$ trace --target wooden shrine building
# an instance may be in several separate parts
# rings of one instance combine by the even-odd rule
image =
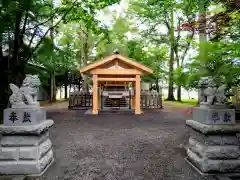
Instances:
[[[110,88],[112,91],[107,91],[107,95],[108,99],[112,99],[115,104],[121,101],[122,96],[124,96],[124,92],[129,92],[127,91],[117,91],[122,87],[129,87],[130,83],[133,89],[134,89],[131,100],[131,107],[135,112],[135,114],[142,114],[140,98],[141,94],[141,76],[144,75],[152,74],[153,70],[135,61],[123,56],[118,53],[114,54],[109,56],[80,69],[80,73],[90,73],[92,76],[93,85],[92,92],[92,114],[98,114],[99,110],[101,110],[100,106],[104,106],[101,103],[102,101],[99,89],[106,87]]]

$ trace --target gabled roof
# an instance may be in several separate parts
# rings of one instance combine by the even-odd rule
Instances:
[[[128,65],[132,66],[146,74],[152,74],[153,72],[153,70],[148,67],[133,60],[129,58],[123,56],[119,54],[115,54],[108,56],[104,58],[89,65],[80,69],[81,74],[82,73],[86,73],[94,69],[95,69],[100,66],[115,60],[117,59]]]

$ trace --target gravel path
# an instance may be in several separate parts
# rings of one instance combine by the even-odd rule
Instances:
[[[55,162],[41,178],[30,178],[41,180],[215,180],[215,178],[207,177],[202,177],[191,168],[184,160],[185,156],[183,146],[187,142],[188,136],[187,129],[184,122],[186,118],[182,110],[174,109],[174,113],[169,107],[163,110],[145,111],[144,115],[137,116],[133,115],[110,115],[86,116],[82,110],[70,110],[64,109],[62,105],[61,108],[49,108],[48,116],[54,120],[55,126],[50,129],[51,138],[55,155]]]

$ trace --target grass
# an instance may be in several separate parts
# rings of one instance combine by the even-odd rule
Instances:
[[[164,104],[178,107],[192,107],[196,105],[197,101],[197,99],[183,99],[182,102],[174,101],[165,101],[163,102]]]

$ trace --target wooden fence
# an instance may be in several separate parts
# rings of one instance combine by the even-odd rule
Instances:
[[[79,92],[73,92],[75,93],[71,93],[69,97],[69,104],[68,108],[71,109],[75,108],[88,109],[92,107],[92,94],[87,94]]]
[[[157,94],[153,94],[149,93],[150,94],[142,94],[141,97],[141,108],[160,108],[164,107],[162,105],[162,97],[161,93]]]
[[[77,92],[73,92],[75,93],[71,93],[69,97],[69,109],[79,108],[82,109],[88,109],[92,107],[92,94],[88,94]],[[146,94],[141,94],[141,108],[145,109],[146,108],[162,108],[162,94],[160,93],[150,93]],[[103,99],[102,97],[101,99]]]

